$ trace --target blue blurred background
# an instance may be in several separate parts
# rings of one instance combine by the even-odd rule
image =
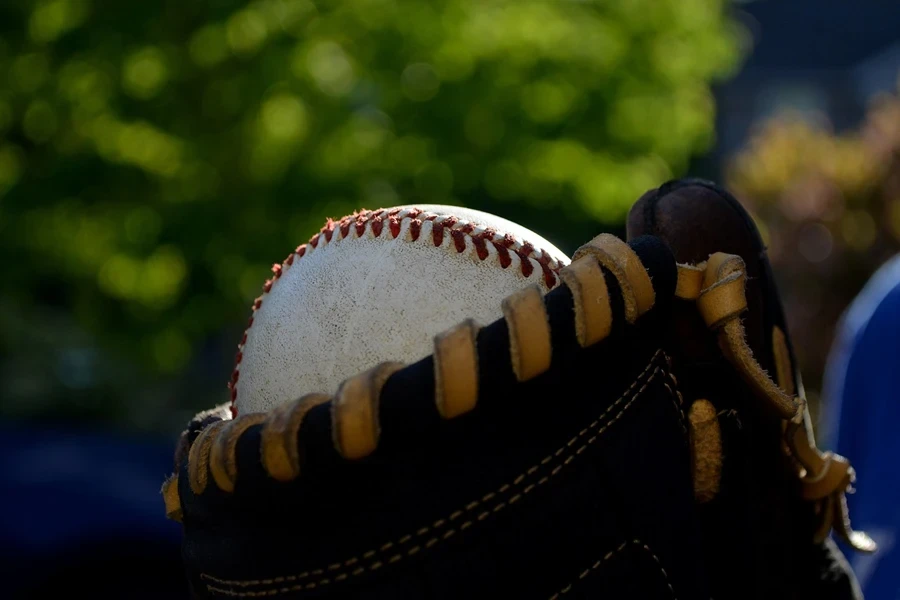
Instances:
[[[171,470],[175,439],[193,414],[228,399],[227,382],[242,329],[271,265],[319,229],[325,218],[402,202],[451,203],[494,212],[535,229],[568,253],[601,230],[621,234],[627,209],[642,192],[670,178],[687,175],[711,178],[729,186],[752,211],[770,247],[817,424],[827,357],[843,312],[875,270],[900,249],[900,11],[895,1],[745,0],[496,1],[301,0],[117,3],[107,0],[6,0],[0,7],[0,247],[4,254],[0,291],[0,415],[2,419],[2,568],[22,599],[91,584],[95,599],[114,595],[98,587],[109,570],[152,577],[155,588],[134,592],[136,597],[187,597],[179,565],[179,526],[165,519],[159,487]]]

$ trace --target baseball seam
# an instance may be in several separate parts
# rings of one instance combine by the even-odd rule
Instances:
[[[396,240],[407,223],[410,242],[423,241],[421,234],[424,222],[432,222],[430,241],[438,248],[444,243],[445,233],[449,234],[453,246],[459,254],[469,249],[468,239],[475,251],[475,256],[482,261],[487,260],[491,254],[488,243],[494,248],[501,268],[506,269],[513,263],[511,253],[518,255],[522,275],[529,278],[537,268],[542,270],[544,284],[547,289],[553,289],[559,281],[558,272],[564,265],[547,252],[517,238],[511,234],[500,234],[493,228],[480,226],[476,223],[464,220],[452,215],[444,215],[415,208],[395,208],[390,210],[382,209],[373,211],[363,210],[344,217],[337,221],[329,218],[323,227],[304,244],[300,245],[280,264],[276,263],[272,267],[273,276],[264,282],[262,294],[255,299],[251,307],[251,314],[238,347],[233,370],[227,386],[230,392],[230,407],[232,418],[236,417],[237,386],[244,348],[257,311],[261,308],[263,300],[271,291],[276,281],[300,258],[335,239],[362,238],[368,230],[375,239],[386,233]]]
[[[508,483],[433,523],[401,537],[395,542],[388,542],[380,547],[343,561],[331,564],[323,569],[315,569],[298,574],[253,580],[235,580],[221,579],[205,573],[200,578],[216,584],[243,588],[264,586],[256,591],[233,591],[206,584],[209,592],[235,597],[259,597],[303,589],[310,589],[347,579],[415,555],[462,531],[517,502],[537,488],[547,483],[580,455],[625,414],[628,408],[639,398],[660,372],[666,372],[656,362],[662,351],[657,350],[641,373],[636,377],[622,395],[588,426],[581,430],[558,449]],[[521,491],[504,500],[500,499],[556,460],[563,461],[535,482],[524,486]],[[442,533],[436,531],[480,507],[484,510],[461,524]],[[431,538],[397,553],[397,546],[403,546],[417,538]],[[283,586],[299,580],[316,578],[312,581]],[[393,548],[396,554],[389,557],[382,556]],[[365,566],[358,563],[371,560],[376,561]],[[501,500],[492,506],[484,506],[494,500]],[[577,447],[577,442],[592,433]],[[265,586],[278,586],[268,590]],[[643,379],[643,384],[635,391]],[[609,414],[618,407],[614,414]]]

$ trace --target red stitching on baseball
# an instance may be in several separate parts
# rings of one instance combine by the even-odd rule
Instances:
[[[372,219],[372,231],[375,237],[379,237],[381,235],[383,228],[383,220],[381,216],[377,216]]]
[[[442,244],[443,240],[443,232],[444,226],[440,223],[434,223],[432,231],[433,242],[436,247],[438,247]]]
[[[488,257],[489,253],[486,244],[486,240],[482,237],[478,236],[472,238],[476,249],[476,252],[480,260],[484,260]]]
[[[324,227],[322,228],[321,233],[324,233],[325,238],[326,242],[330,242],[332,238],[334,230],[334,225],[335,225],[334,221],[330,218],[328,218]]]
[[[410,220],[409,230],[412,241],[419,241],[423,222],[432,221],[432,243],[439,247],[443,244],[445,227],[449,229],[454,247],[459,254],[465,251],[467,238],[471,240],[479,260],[486,260],[490,254],[487,246],[488,242],[495,248],[501,268],[508,268],[512,263],[511,252],[519,255],[522,275],[529,278],[535,270],[531,260],[538,263],[543,273],[545,285],[551,290],[558,282],[557,272],[562,266],[545,251],[541,250],[538,257],[532,243],[520,243],[509,233],[498,239],[496,230],[487,228],[476,234],[477,224],[469,222],[457,227],[460,220],[454,216],[448,216],[438,222],[439,214],[426,214],[420,209],[407,209],[401,219],[400,215],[405,209],[395,208],[388,211],[381,209],[373,211],[365,210],[346,216],[337,222],[329,217],[319,232],[312,236],[306,244],[302,244],[281,263],[272,265],[273,277],[265,281],[262,295],[254,300],[251,308],[252,312],[238,347],[233,370],[227,386],[230,392],[232,419],[237,417],[236,400],[240,366],[249,330],[254,321],[253,314],[261,308],[263,296],[270,293],[274,284],[283,274],[286,266],[292,266],[296,258],[302,258],[306,253],[308,247],[317,248],[322,240],[326,243],[331,243],[336,229],[343,239],[350,235],[351,228],[355,229],[356,237],[362,237],[369,223],[374,237],[381,236],[386,220],[391,238],[397,238],[401,234],[403,220]]]

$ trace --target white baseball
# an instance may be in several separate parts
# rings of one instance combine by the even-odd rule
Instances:
[[[558,284],[557,270],[569,263],[569,258],[541,236],[498,216],[466,208],[438,205],[416,205],[361,212],[327,224],[320,232],[274,269],[275,276],[265,283],[263,295],[254,303],[253,313],[238,352],[230,386],[233,414],[262,412],[311,392],[334,393],[343,380],[384,361],[414,362],[432,353],[433,336],[471,317],[484,326],[502,316],[501,303],[506,296],[529,285],[538,284],[544,294]]]

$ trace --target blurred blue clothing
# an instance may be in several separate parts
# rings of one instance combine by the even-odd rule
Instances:
[[[162,482],[172,469],[172,440],[139,439],[110,432],[81,430],[73,427],[27,426],[23,423],[1,422],[0,427],[0,449],[4,457],[0,471],[4,493],[0,502],[0,542],[5,549],[14,548],[20,554],[44,553],[108,537],[143,537],[179,543],[181,527],[165,518],[160,488]]]
[[[866,555],[847,550],[846,554],[856,572],[867,600],[900,600],[900,254],[887,262],[875,273],[848,309],[839,327],[826,371],[823,400],[821,446],[849,458],[857,473],[856,492],[847,496],[853,526],[870,534],[880,546],[874,555]]]
[[[122,597],[117,581],[153,570],[152,583],[146,583],[129,598],[187,598],[187,585],[180,560],[181,527],[165,517],[160,485],[171,472],[174,440],[119,434],[113,431],[58,425],[0,421],[0,543],[0,573],[3,583],[2,597],[17,598],[69,597],[58,590],[93,590],[87,595],[96,600]]]

